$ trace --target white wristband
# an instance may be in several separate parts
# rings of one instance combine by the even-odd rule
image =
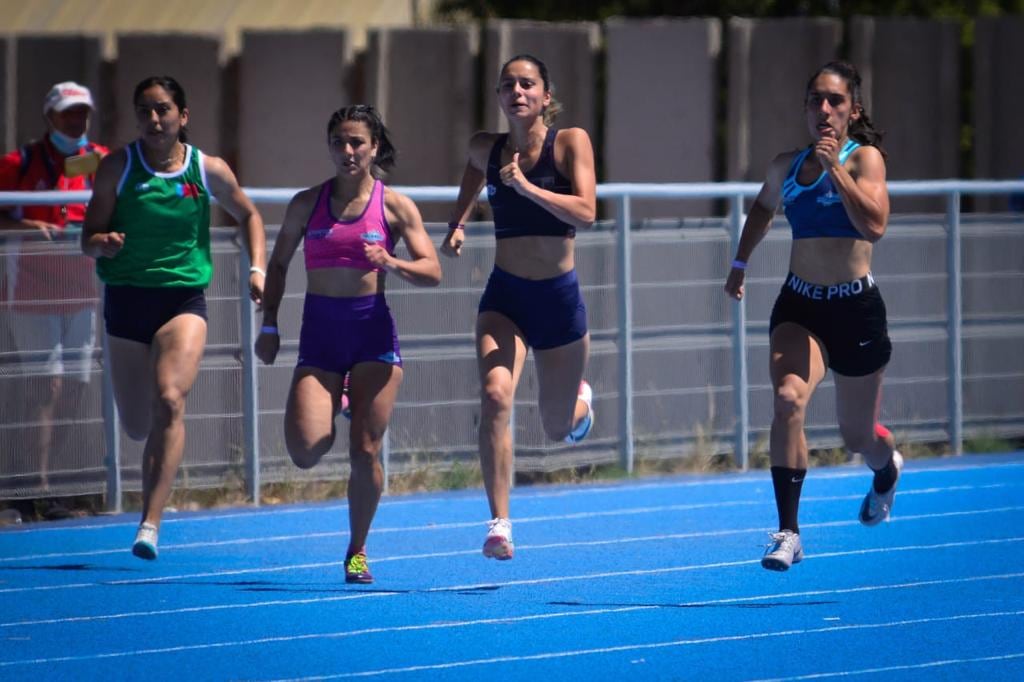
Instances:
[[[257,273],[261,275],[265,278],[266,274],[265,270],[257,266],[251,266],[249,270],[250,273]]]

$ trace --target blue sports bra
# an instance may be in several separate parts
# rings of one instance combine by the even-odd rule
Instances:
[[[494,219],[496,239],[526,236],[542,236],[575,237],[575,227],[559,219],[536,203],[520,195],[513,189],[502,182],[499,174],[501,167],[501,151],[508,138],[508,133],[498,136],[489,156],[486,174],[487,192]],[[538,161],[525,175],[528,180],[542,189],[561,194],[572,194],[571,183],[557,170],[553,152],[556,130],[549,127]]]
[[[850,220],[842,203],[841,197],[836,191],[827,172],[823,172],[811,185],[803,185],[798,182],[797,177],[800,167],[812,150],[809,146],[796,156],[784,181],[782,191],[784,212],[792,228],[792,239],[828,237],[863,239]],[[849,139],[844,145],[838,157],[839,163],[843,164],[849,156],[861,144]]]

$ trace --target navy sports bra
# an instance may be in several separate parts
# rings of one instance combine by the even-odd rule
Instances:
[[[526,236],[542,236],[575,237],[575,227],[561,220],[533,201],[520,195],[511,187],[505,185],[500,178],[501,152],[508,138],[508,133],[498,136],[489,156],[486,174],[487,192],[493,215],[496,239]],[[524,175],[528,180],[542,189],[561,194],[572,194],[571,183],[557,170],[553,152],[556,130],[549,127],[537,163]]]
[[[798,182],[797,177],[801,165],[813,149],[809,147],[796,156],[784,181],[782,191],[784,212],[792,228],[792,239],[824,237],[841,237],[859,239],[864,239],[851,222],[842,203],[841,197],[836,191],[827,173],[823,171],[819,177],[810,185],[803,185]],[[840,152],[838,159],[840,164],[844,164],[849,155],[861,145],[849,139]]]

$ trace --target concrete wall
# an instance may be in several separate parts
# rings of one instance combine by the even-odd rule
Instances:
[[[837,56],[843,27],[837,19],[780,19],[758,20],[731,18],[728,22],[729,42],[728,128],[727,141],[727,180],[762,181],[771,160],[780,152],[805,146],[812,140],[804,122],[803,105],[807,80],[816,69]]]
[[[639,20],[615,18],[606,21],[606,77],[604,142],[605,180],[609,182],[709,182],[716,178],[716,117],[718,62],[721,46],[720,21],[713,19],[667,19]],[[635,201],[633,208],[635,218],[709,215],[713,207],[711,201],[652,201]],[[655,79],[664,77],[663,81],[654,86]]]
[[[1024,111],[1024,88],[1019,87],[1022,79],[1021,69],[1024,64],[1024,16],[998,18],[990,17],[977,19],[975,32],[973,120],[974,124],[974,176],[980,178],[1017,179],[1024,176],[1024,136],[1021,132],[1021,117],[1020,112]],[[1006,210],[1007,197],[993,197],[978,202],[977,206],[992,210]]]
[[[398,153],[396,166],[390,174],[389,182],[402,185],[454,185],[459,183],[466,162],[469,138],[476,128],[475,61],[476,47],[473,34],[468,28],[425,28],[421,29],[386,29],[371,31],[368,37],[367,54],[366,102],[379,108]],[[425,220],[447,221],[450,205],[420,205]]]
[[[121,146],[135,139],[138,135],[132,99],[134,88],[142,80],[150,76],[169,75],[180,83],[185,92],[190,115],[189,129],[189,141],[211,155],[221,155],[222,79],[218,57],[220,42],[218,38],[193,34],[157,34],[131,33],[118,36],[118,57],[115,85],[117,119],[114,146]]]
[[[862,74],[865,107],[873,122],[887,134],[883,144],[888,153],[887,172],[890,179],[927,179],[959,177],[960,111],[959,24],[952,21],[931,21],[908,18],[853,17],[851,28],[851,58]],[[894,198],[891,205],[894,211],[943,210],[944,200]]]
[[[42,113],[42,106],[45,95],[55,83],[72,80],[89,87],[101,111],[105,105],[101,98],[102,90],[100,86],[101,58],[101,45],[98,37],[80,36],[22,36],[15,40],[15,97],[17,112],[14,121],[15,144],[21,144],[28,140],[38,138],[46,129]],[[94,118],[91,134],[98,139],[99,131]]]
[[[469,139],[475,128],[475,78],[474,63],[476,44],[469,29],[389,29],[370,32],[367,48],[367,102],[376,105],[380,110],[398,153],[398,162],[389,179],[397,184],[458,184],[465,166]]]
[[[723,108],[718,69],[719,20],[608,20],[605,53],[599,53],[599,24],[497,20],[476,28],[375,29],[366,53],[353,57],[348,33],[341,30],[247,32],[240,57],[221,64],[221,39],[210,34],[119,34],[117,62],[103,62],[97,36],[0,36],[0,140],[6,150],[42,132],[41,99],[52,83],[73,78],[91,87],[101,109],[92,129],[93,138],[116,147],[137,137],[130,94],[141,77],[168,73],[182,81],[190,101],[192,141],[231,162],[244,185],[297,187],[313,184],[332,172],[322,141],[322,127],[333,109],[352,101],[368,101],[381,107],[401,156],[391,181],[402,184],[450,184],[458,181],[469,136],[476,129],[505,130],[494,90],[500,65],[514,53],[531,52],[546,62],[564,110],[556,125],[584,127],[593,137],[601,181],[688,181],[716,179],[760,181],[773,155],[809,143],[801,104],[807,79],[819,65],[837,56],[843,25],[835,19],[728,20],[728,65]],[[972,170],[961,166],[960,26],[949,21],[855,17],[847,23],[850,59],[863,71],[866,109],[886,136],[891,179],[960,177]],[[974,51],[974,177],[1017,177],[1023,172],[1024,136],[1015,118],[1022,95],[1016,84],[1024,55],[1024,18],[979,18]],[[682,216],[711,212],[714,204],[651,202],[637,206],[637,216]],[[894,200],[895,210],[941,209],[939,202]],[[1004,207],[1004,198],[974,205]]]
[[[482,87],[484,99],[483,128],[494,131],[507,131],[507,124],[498,106],[496,91],[500,68],[506,60],[517,54],[528,53],[538,58],[547,65],[556,98],[564,107],[556,122],[557,128],[581,127],[588,131],[592,138],[596,138],[596,122],[597,75],[595,58],[599,35],[599,25],[589,22],[560,23],[511,20],[488,21],[484,31]]]
[[[237,140],[224,142],[236,144],[236,173],[244,187],[306,187],[323,181],[334,173],[326,143],[326,125],[333,111],[353,101],[349,93],[350,44],[347,32],[340,30],[324,30],[297,32],[255,31],[244,32],[238,66]],[[266,221],[277,223],[283,217],[284,206],[260,206]]]
[[[14,90],[16,79],[13,68],[14,64],[14,39],[4,36],[0,36],[0,144],[4,150],[12,149],[17,143],[14,137],[14,127],[13,123],[16,112]]]

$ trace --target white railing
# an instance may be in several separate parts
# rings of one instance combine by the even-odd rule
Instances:
[[[609,183],[597,186],[597,198],[615,202],[618,332],[618,395],[633,396],[631,273],[631,203],[633,199],[727,199],[733,248],[738,241],[744,220],[743,200],[755,197],[761,186],[755,183],[688,183],[658,184]],[[942,196],[946,198],[948,305],[949,439],[953,453],[961,454],[963,443],[963,399],[960,204],[962,195],[1004,195],[1024,192],[1024,181],[970,180],[941,180],[933,181],[894,181],[887,183],[890,196]],[[247,488],[255,504],[259,502],[260,478],[258,420],[258,378],[253,348],[255,333],[254,306],[241,305],[241,347],[245,368],[244,425]],[[746,359],[746,312],[743,300],[733,306],[733,389],[736,415],[735,458],[744,470],[748,465],[750,416],[748,400],[748,371]],[[119,437],[109,378],[104,375],[108,479],[108,504],[120,508]],[[0,206],[41,205],[87,202],[91,192],[0,192]],[[620,461],[624,470],[631,473],[634,463],[633,400],[619,400],[618,428]],[[447,186],[393,187],[417,202],[454,202],[459,188]],[[256,203],[285,204],[302,188],[245,188],[247,195]],[[247,287],[249,263],[244,252],[240,261],[241,302],[249,302]],[[382,457],[387,468],[387,442]]]

